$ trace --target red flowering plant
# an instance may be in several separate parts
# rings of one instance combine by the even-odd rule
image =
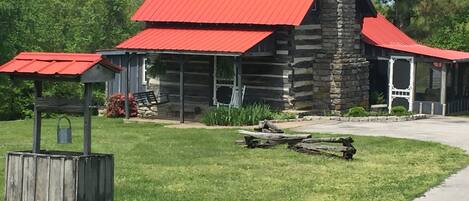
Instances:
[[[121,117],[125,117],[125,95],[120,93],[118,93],[113,95],[107,99],[106,108],[106,116],[109,117],[114,118]],[[129,94],[129,99],[130,117],[137,117],[138,115],[138,108],[137,103],[133,95]]]

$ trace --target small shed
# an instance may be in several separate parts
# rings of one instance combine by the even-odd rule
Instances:
[[[25,79],[34,81],[35,93],[34,120],[32,143],[32,150],[7,152],[5,178],[6,182],[5,201],[41,200],[68,201],[94,201],[98,200],[113,201],[114,175],[114,162],[113,155],[92,153],[91,146],[91,123],[92,95],[92,84],[107,81],[114,79],[115,73],[120,72],[121,68],[112,64],[98,54],[44,53],[21,53],[13,59],[0,67],[0,73],[10,75],[12,79]],[[62,112],[84,114],[84,129],[83,152],[52,151],[41,149],[41,115],[45,112],[51,112],[58,113]],[[71,100],[54,97],[43,97],[42,93],[43,87],[43,81],[56,81],[79,82],[85,84],[85,90],[83,100]]]

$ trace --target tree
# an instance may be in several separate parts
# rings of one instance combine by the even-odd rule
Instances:
[[[413,38],[423,43],[426,43],[432,46],[444,48],[469,51],[468,36],[469,30],[468,26],[469,20],[469,1],[465,0],[423,0],[419,1],[411,0],[375,0],[375,4],[378,10],[397,26],[408,34]]]
[[[411,23],[412,17],[416,16],[415,15],[415,9],[414,11],[415,6],[418,2],[419,1],[411,0],[375,0],[375,4],[377,5],[378,10],[394,23],[398,27],[403,30],[407,29]]]
[[[0,0],[0,63],[2,64],[22,51],[80,52],[94,52],[98,49],[104,49],[111,48],[140,29],[139,23],[131,22],[130,17],[143,0],[71,0],[67,1],[59,0]],[[31,101],[32,87],[31,82],[17,81],[11,83],[6,76],[0,76],[0,103],[0,117],[9,117],[2,120],[20,118],[28,115],[28,110],[32,109]],[[45,95],[79,96],[81,92],[81,86],[73,83],[59,84],[46,82]]]

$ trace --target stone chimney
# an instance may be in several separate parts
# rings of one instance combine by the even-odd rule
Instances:
[[[319,15],[322,31],[322,50],[317,56],[313,65],[314,88],[313,103],[313,112],[320,113],[332,111],[341,113],[354,106],[368,106],[369,94],[369,63],[362,57],[360,49],[361,31],[361,20],[356,18],[356,0],[319,0]]]

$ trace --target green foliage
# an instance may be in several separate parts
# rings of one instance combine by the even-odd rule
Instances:
[[[347,117],[365,117],[369,115],[365,108],[361,107],[353,107],[348,110],[348,112],[344,115]]]
[[[130,36],[140,29],[139,23],[130,22],[130,17],[142,2],[142,0],[74,0],[70,1],[54,0],[1,0],[0,5],[0,42],[0,65],[9,60],[22,51],[82,52],[94,52],[98,49],[112,48],[117,44]],[[14,84],[5,76],[0,76],[0,120],[10,120],[24,118],[31,115],[33,88],[31,82],[21,82],[16,80]],[[76,83],[45,83],[44,90],[44,96],[58,96],[72,98],[81,97],[83,86]],[[101,85],[95,88],[95,104],[104,105],[104,87]]]
[[[297,114],[290,112],[274,112],[273,117],[273,119],[278,120],[284,120],[295,119],[299,116]]]
[[[370,93],[370,102],[372,105],[377,104],[384,104],[385,102],[385,97],[383,93],[374,91]]]
[[[219,78],[232,79],[235,74],[234,69],[234,59],[231,57],[217,57],[217,78]]]
[[[97,49],[104,48],[111,48],[121,41],[128,37],[140,28],[137,23],[132,23],[129,18],[141,1],[121,0],[76,0],[72,1],[52,0],[37,0],[33,3],[29,0],[4,0],[0,2],[0,15],[2,18],[2,46],[5,45],[9,48],[0,49],[2,57],[0,62],[5,61],[13,56],[20,51],[55,51],[78,52],[93,52]]]
[[[105,106],[106,102],[106,98],[107,98],[105,91],[105,84],[103,83],[99,83],[101,84],[94,84],[93,87],[93,105],[101,107],[101,106]]]
[[[33,93],[32,86],[31,82],[27,82],[23,81],[15,80],[13,82],[4,76],[0,76],[0,121],[21,119],[32,116],[33,102]]]
[[[374,2],[379,12],[383,14],[392,22],[411,36],[417,40],[432,46],[449,49],[469,51],[469,37],[466,36],[469,34],[469,24],[467,20],[469,17],[469,1],[465,0],[453,0],[449,1],[433,0],[424,0],[420,1],[408,0],[375,0]]]
[[[83,95],[84,88],[83,84],[71,82],[45,82],[43,87],[45,90],[43,94],[46,97],[56,97],[72,99],[82,99]]]
[[[402,106],[396,106],[391,109],[391,114],[397,116],[401,116],[412,115],[412,113],[408,111],[409,110]]]
[[[150,77],[156,77],[160,75],[165,75],[168,67],[166,62],[161,61],[161,58],[155,58],[151,60],[147,60],[148,64],[147,73]]]
[[[259,121],[266,120],[270,120],[274,118],[274,113],[271,109],[269,105],[261,104],[254,104],[252,105],[244,106],[240,108],[235,108],[223,107],[215,108],[205,113],[202,118],[202,123],[211,126],[217,125],[220,126],[236,126],[253,125],[257,125]]]
[[[392,114],[388,114],[390,113],[386,110],[384,111],[370,111],[368,112],[368,116],[372,116],[376,117],[380,116],[379,117],[385,116],[389,116]]]
[[[439,29],[435,30],[431,36],[425,39],[425,43],[426,42],[440,48],[460,50],[469,51],[469,21],[466,19],[469,19],[469,12],[465,11],[467,12],[462,12],[454,14],[455,15],[444,19],[445,23],[441,25],[439,25]]]

